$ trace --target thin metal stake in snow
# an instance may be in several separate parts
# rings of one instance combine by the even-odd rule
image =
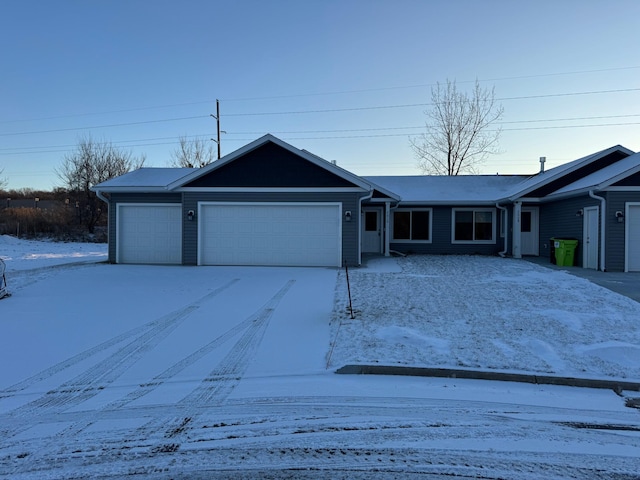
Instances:
[[[345,261],[344,266],[345,264],[346,282],[347,280],[348,293],[349,303],[350,317],[351,319],[355,319],[354,313],[353,312],[351,295],[349,278],[347,262]]]

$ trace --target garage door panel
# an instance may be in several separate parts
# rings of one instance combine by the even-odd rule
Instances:
[[[340,207],[336,204],[291,205],[287,204],[267,205],[243,205],[205,204],[201,206],[200,245],[200,254],[199,263],[211,265],[290,265],[313,266],[339,266],[341,253]]]
[[[627,226],[628,230],[627,235],[627,253],[628,257],[627,262],[628,271],[636,272],[640,271],[640,205],[628,205]]]
[[[180,264],[182,259],[182,214],[180,205],[118,205],[118,226],[117,259],[118,263],[159,264]]]

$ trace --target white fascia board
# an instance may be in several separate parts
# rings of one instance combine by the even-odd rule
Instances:
[[[640,186],[612,186],[604,188],[601,190],[608,191],[617,192],[621,191],[630,192],[636,192],[640,191]]]
[[[210,164],[197,171],[182,178],[168,185],[168,190],[174,190],[203,176],[229,163],[251,151],[269,142],[273,143],[336,175],[368,191],[371,189],[371,185],[356,175],[341,168],[334,164],[308,152],[298,149],[270,134],[266,134],[241,148]]]
[[[496,202],[495,200],[472,201],[460,201],[456,200],[446,201],[399,201],[397,208],[414,207],[446,206],[459,207],[467,207],[471,208],[480,206],[483,207],[494,207]]]
[[[99,191],[105,193],[166,193],[170,193],[165,186],[161,187],[156,186],[152,187],[136,186],[135,187],[129,186],[115,186],[113,187],[103,187],[99,188],[93,187],[90,188],[91,191]]]
[[[311,188],[307,187],[185,187],[181,188],[177,188],[171,191],[178,193],[184,192],[193,193],[231,192],[240,193],[268,193],[270,192],[277,193],[351,193],[355,192],[360,193],[369,191],[368,189],[353,187],[315,187]]]
[[[583,157],[582,161],[578,161],[575,165],[565,170],[560,171],[556,174],[548,177],[543,180],[528,187],[514,195],[507,198],[511,201],[521,201],[521,197],[555,180],[571,173],[582,167],[600,159],[616,151],[620,151],[629,155],[636,153],[620,145],[616,145],[602,151]]]

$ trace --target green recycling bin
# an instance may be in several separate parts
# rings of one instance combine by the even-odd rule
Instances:
[[[578,244],[578,240],[573,239],[569,239],[553,238],[554,245],[556,264],[560,266],[574,266],[574,261],[575,251]]]

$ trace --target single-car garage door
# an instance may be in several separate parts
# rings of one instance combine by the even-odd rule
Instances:
[[[199,207],[199,265],[268,265],[291,266],[341,266],[341,204],[313,203],[296,204],[282,203],[231,204],[211,203],[201,203]]]
[[[627,252],[627,271],[636,272],[640,271],[640,204],[636,203],[631,203],[627,205],[627,233],[626,238]]]
[[[117,228],[118,236],[116,246],[116,263],[157,264],[182,264],[182,210],[180,205],[172,204],[117,204]]]

